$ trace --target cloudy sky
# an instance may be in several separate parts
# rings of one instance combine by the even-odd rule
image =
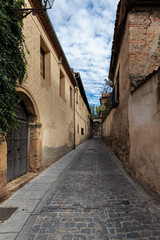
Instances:
[[[50,18],[71,68],[72,68],[76,71],[80,72],[81,78],[85,89],[89,104],[94,104],[99,105],[99,98],[101,97],[101,93],[104,87],[104,80],[108,75],[112,43],[116,10],[119,0],[55,0],[54,4],[51,10],[48,11]]]

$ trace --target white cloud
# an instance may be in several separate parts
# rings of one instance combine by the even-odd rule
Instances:
[[[71,68],[75,69],[76,71],[80,72],[81,77],[88,99],[89,103],[94,104],[99,104],[99,99],[104,86],[104,80],[108,75],[112,42],[113,36],[115,16],[116,12],[117,4],[120,0],[101,0],[97,1],[93,0],[87,0],[83,1],[79,0],[55,0],[52,10],[48,11],[51,21],[56,32],[69,63]]]

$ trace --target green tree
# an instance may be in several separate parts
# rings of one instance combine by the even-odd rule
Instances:
[[[90,106],[91,111],[90,116],[93,117],[95,116],[95,105],[93,104],[91,105]]]
[[[99,117],[100,112],[101,108],[101,105],[97,105],[94,104],[90,105],[91,112],[90,116],[93,117]]]
[[[6,137],[11,128],[14,129],[16,128],[16,109],[18,105],[19,100],[16,91],[16,83],[21,84],[25,76],[26,72],[26,61],[24,51],[24,37],[22,33],[22,21],[20,21],[16,15],[12,15],[17,11],[16,9],[24,6],[24,0],[0,0],[0,60],[0,134]]]
[[[96,114],[98,118],[100,115],[101,105],[96,105]]]

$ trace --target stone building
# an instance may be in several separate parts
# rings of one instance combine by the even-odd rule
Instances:
[[[26,52],[28,77],[22,86],[17,86],[17,91],[22,100],[21,106],[18,111],[19,121],[20,127],[18,131],[7,139],[7,142],[3,142],[0,146],[0,174],[1,180],[0,185],[1,193],[5,190],[6,184],[14,179],[18,178],[29,171],[37,172],[46,167],[73,149],[75,145],[75,139],[77,145],[86,140],[90,135],[90,123],[89,114],[90,110],[83,86],[82,81],[78,79],[79,88],[78,92],[79,108],[76,104],[76,112],[74,103],[75,95],[76,79],[69,65],[46,11],[38,11],[36,16],[28,15],[24,20],[24,31]],[[40,1],[36,0],[26,0],[26,8],[40,8]],[[77,130],[77,125],[79,125],[79,134]],[[74,127],[76,125],[76,131]]]
[[[110,67],[109,78],[113,83],[113,107],[110,113],[103,123],[103,135],[104,141],[109,141],[116,153],[131,173],[134,174],[139,181],[156,192],[160,193],[160,163],[159,159],[160,151],[160,92],[160,30],[160,2],[155,0],[150,1],[146,0],[141,1],[137,0],[121,0],[118,5],[115,28]]]
[[[75,77],[77,85],[75,89],[75,133],[76,131],[75,138],[75,146],[79,145],[81,143],[89,138],[91,134],[91,128],[90,109],[87,98],[85,92],[80,75],[78,72],[74,72],[73,70],[73,73]]]

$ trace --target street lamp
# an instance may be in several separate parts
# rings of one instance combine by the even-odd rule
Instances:
[[[11,11],[12,15],[17,17],[20,21],[21,20],[26,17],[31,13],[35,15],[38,12],[36,11],[40,11],[50,9],[52,8],[54,1],[55,0],[37,0],[39,7],[37,8],[29,8],[15,9],[18,11],[14,12],[13,12],[12,8]]]

